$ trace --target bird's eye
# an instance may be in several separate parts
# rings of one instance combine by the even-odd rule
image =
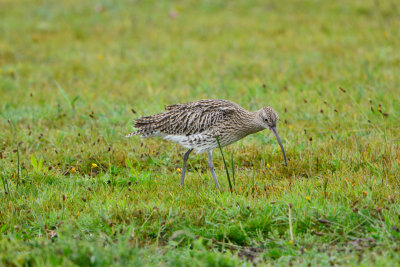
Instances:
[[[268,122],[268,119],[264,119],[265,122]]]

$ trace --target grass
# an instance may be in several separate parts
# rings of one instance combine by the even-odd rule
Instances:
[[[399,176],[400,170],[400,53],[400,8],[396,1],[238,1],[118,1],[31,1],[0,0],[0,220],[0,265],[11,266],[83,266],[168,265],[172,266],[293,265],[360,265],[393,266],[399,264],[400,214]],[[133,118],[162,111],[163,106],[203,98],[227,98],[253,111],[270,104],[280,115],[279,131],[289,160],[286,168],[279,148],[271,133],[261,132],[223,149],[235,176],[232,194],[229,189],[220,153],[215,149],[214,160],[222,191],[217,191],[208,170],[206,156],[190,155],[185,189],[178,188],[183,148],[160,140],[127,139],[123,136],[130,132]]]

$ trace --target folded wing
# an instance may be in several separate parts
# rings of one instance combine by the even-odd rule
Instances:
[[[135,120],[135,126],[139,130],[127,136],[140,135],[147,137],[161,135],[183,135],[187,136],[200,133],[210,129],[221,121],[229,118],[240,106],[227,100],[200,100],[192,102],[167,106],[165,112],[155,115],[142,117]]]

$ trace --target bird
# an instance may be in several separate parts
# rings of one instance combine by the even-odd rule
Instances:
[[[251,134],[256,133],[265,129],[269,129],[275,136],[283,154],[286,167],[287,165],[286,154],[276,127],[279,117],[275,110],[269,106],[264,107],[255,112],[249,111],[237,104],[227,100],[219,99],[206,99],[180,104],[165,106],[165,111],[158,114],[147,116],[143,116],[134,120],[134,126],[137,130],[125,136],[130,137],[137,135],[144,138],[155,137],[160,137],[165,140],[177,143],[188,149],[183,156],[183,165],[181,171],[180,187],[184,187],[184,182],[187,162],[191,152],[200,153],[208,153],[208,166],[216,186],[219,190],[220,186],[216,175],[212,158],[213,150],[219,146],[223,147],[231,144]]]

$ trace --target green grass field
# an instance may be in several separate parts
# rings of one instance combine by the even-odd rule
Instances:
[[[315,0],[225,1],[78,1],[0,0],[0,265],[5,266],[158,266],[313,265],[400,266],[400,5],[395,0],[319,1]],[[216,149],[213,159],[223,191],[217,191],[207,166],[206,155],[190,155],[185,189],[178,188],[184,148],[158,139],[123,138],[132,130],[132,119],[162,111],[165,105],[209,98],[229,99],[252,111],[270,104],[280,115],[278,127],[289,160],[286,168],[278,145],[271,132],[261,132],[223,149],[229,171],[235,173],[234,191],[230,192],[221,153]]]

